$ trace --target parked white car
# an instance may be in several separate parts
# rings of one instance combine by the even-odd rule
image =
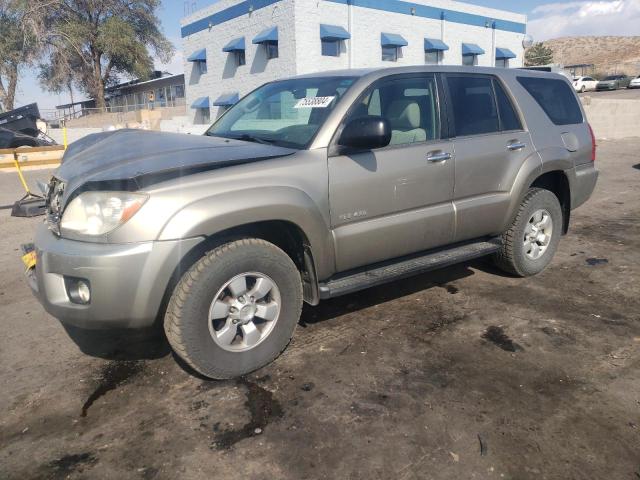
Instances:
[[[627,88],[631,89],[640,88],[640,75],[637,77],[632,79],[628,87]]]
[[[574,88],[576,92],[582,93],[586,91],[596,91],[596,86],[598,82],[594,78],[586,76],[581,76],[579,77],[574,77],[573,82]]]

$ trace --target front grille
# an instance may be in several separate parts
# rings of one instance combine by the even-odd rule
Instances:
[[[52,230],[56,235],[60,235],[60,223],[62,211],[62,198],[64,191],[65,183],[52,176],[48,186],[45,205],[46,211],[46,220],[50,230]]]

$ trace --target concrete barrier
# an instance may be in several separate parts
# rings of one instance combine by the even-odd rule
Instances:
[[[67,128],[67,135],[68,145],[84,137],[89,134],[103,132],[102,128]],[[49,129],[47,133],[55,142],[61,145],[63,144],[63,136],[62,129],[58,128],[53,129]]]
[[[597,139],[619,139],[633,137],[640,137],[640,99],[617,99],[597,98],[584,95],[581,99],[589,122],[593,129]]]

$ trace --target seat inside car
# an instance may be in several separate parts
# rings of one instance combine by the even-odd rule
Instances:
[[[391,145],[404,144],[427,141],[427,132],[422,126],[422,121],[421,109],[418,101],[411,98],[403,98],[392,101],[388,109],[388,113],[386,116],[390,124],[392,130]]]

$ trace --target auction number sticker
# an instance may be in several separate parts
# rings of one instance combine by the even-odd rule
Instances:
[[[294,108],[327,108],[331,103],[334,100],[335,96],[323,96],[321,97],[309,97],[301,99],[297,102]]]

